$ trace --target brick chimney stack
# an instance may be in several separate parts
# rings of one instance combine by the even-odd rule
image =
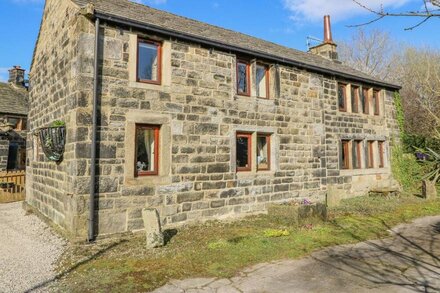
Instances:
[[[324,18],[324,41],[323,43],[316,46],[310,48],[309,51],[310,53],[318,55],[327,59],[334,60],[332,61],[338,62],[338,54],[336,49],[337,45],[333,42],[332,35],[330,17],[329,15],[325,15]]]
[[[23,87],[25,87],[25,70],[23,69],[19,66],[14,66],[13,68],[9,70],[9,77],[8,82],[15,85]]]

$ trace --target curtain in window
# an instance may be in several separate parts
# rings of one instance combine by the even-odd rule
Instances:
[[[148,159],[148,163],[147,168],[148,171],[154,171],[155,169],[155,159],[154,161],[155,155],[155,151],[154,142],[155,144],[154,137],[154,130],[148,129],[149,130],[145,130],[144,139],[145,148]]]

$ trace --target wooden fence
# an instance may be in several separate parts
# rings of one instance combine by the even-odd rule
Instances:
[[[21,171],[14,171],[0,172],[0,203],[7,203],[12,202],[21,201],[25,199],[25,170]]]

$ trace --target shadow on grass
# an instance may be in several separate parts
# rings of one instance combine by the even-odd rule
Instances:
[[[54,277],[50,279],[40,283],[31,288],[24,292],[27,292],[25,293],[31,292],[35,290],[43,288],[53,282],[65,276],[76,269],[82,265],[87,263],[97,258],[106,252],[128,241],[124,239],[115,243],[111,244],[104,248],[78,262],[74,265],[70,267],[66,270],[58,274]]]
[[[178,234],[178,230],[176,229],[168,229],[163,231],[164,241],[164,245],[166,245],[170,242],[172,238]]]
[[[337,270],[360,278],[368,283],[383,287],[387,285],[398,286],[416,292],[440,292],[440,221],[425,228],[415,228],[393,232],[393,237],[360,243],[349,248],[342,246],[330,248],[317,253],[312,258],[324,265],[330,270]],[[362,241],[358,234],[353,233],[334,223],[336,227],[346,231],[355,239]],[[382,221],[382,225],[389,230],[393,229],[386,222]]]

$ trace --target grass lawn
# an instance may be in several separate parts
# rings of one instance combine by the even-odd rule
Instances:
[[[172,279],[182,279],[192,277],[232,277],[243,268],[259,263],[283,259],[303,257],[318,249],[334,245],[353,243],[369,239],[384,237],[388,235],[387,230],[393,226],[419,217],[431,215],[440,215],[440,200],[428,201],[414,197],[403,197],[390,199],[364,197],[347,200],[339,207],[329,211],[329,222],[299,227],[294,227],[266,215],[251,217],[231,223],[210,222],[201,226],[181,229],[164,248],[146,251],[144,235],[114,242],[107,241],[92,246],[80,245],[71,248],[60,267],[61,272],[69,271],[56,285],[56,290],[73,292],[148,291],[163,285]]]

